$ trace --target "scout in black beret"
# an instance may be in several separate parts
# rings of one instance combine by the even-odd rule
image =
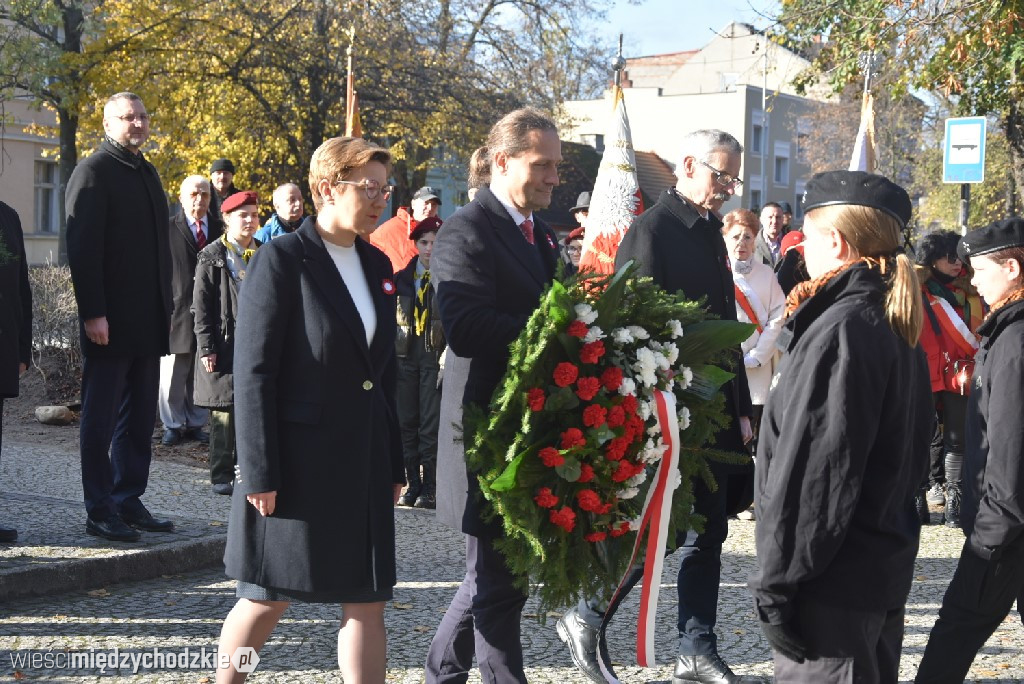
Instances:
[[[970,257],[977,256],[1010,248],[1024,246],[1024,220],[1020,217],[1013,217],[1006,219],[1000,220],[982,228],[976,229],[969,232],[960,239],[957,247],[957,251],[961,259],[966,262]]]
[[[804,196],[804,213],[819,207],[833,205],[857,205],[878,209],[896,218],[904,228],[909,221],[912,210],[912,204],[908,194],[903,188],[883,176],[859,171],[840,170],[815,174],[807,184]]]

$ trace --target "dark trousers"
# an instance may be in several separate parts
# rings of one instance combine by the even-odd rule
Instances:
[[[796,682],[811,684],[896,684],[898,680],[900,655],[904,631],[904,608],[889,610],[861,610],[819,603],[813,600],[797,600],[795,627],[802,636],[811,655],[801,664],[774,652],[774,677],[777,684]]]
[[[963,682],[977,653],[1007,615],[1016,598],[1020,612],[1024,595],[1024,542],[1016,541],[995,561],[986,560],[977,556],[965,542],[958,565],[943,600],[937,620],[931,632],[915,681],[919,684],[959,684]]]
[[[932,393],[936,409],[936,424],[930,451],[929,484],[944,483],[947,479],[945,463],[947,459],[953,459],[955,463],[955,483],[959,484],[959,474],[964,452],[964,434],[968,396],[946,391]]]
[[[83,359],[82,406],[80,421],[80,448],[85,505],[88,515],[95,519],[102,519],[122,511],[136,512],[143,507],[140,498],[146,490],[150,468],[152,436],[156,418],[159,377],[159,356],[114,359],[88,358]]]
[[[234,426],[233,409],[211,409],[209,413],[210,419],[210,429],[209,456],[211,479],[211,483],[231,483],[234,478],[234,467],[237,461]]]
[[[728,519],[726,505],[728,491],[726,469],[715,463],[712,467],[717,482],[722,484],[712,493],[699,478],[694,482],[695,512],[705,517],[705,531],[699,534],[691,530],[677,537],[680,564],[677,583],[679,655],[709,655],[717,651],[717,638],[714,629],[717,619],[717,607],[721,569],[721,550],[728,533]],[[632,570],[623,588],[608,606],[604,620],[611,620],[625,596],[642,577],[644,568],[641,564]],[[578,613],[590,626],[601,624],[600,608],[593,599],[579,602]]]
[[[425,666],[426,684],[460,684],[467,682],[475,654],[483,682],[490,684],[526,683],[520,634],[522,610],[527,596],[515,587],[503,555],[493,547],[490,540],[466,534],[467,568],[465,577],[446,612],[430,645]]]
[[[397,392],[397,408],[407,477],[411,491],[416,494],[422,492],[434,495],[436,488],[436,467],[441,396],[441,391],[437,386],[439,367],[435,352],[426,350],[420,337],[412,336],[408,355],[399,360]]]

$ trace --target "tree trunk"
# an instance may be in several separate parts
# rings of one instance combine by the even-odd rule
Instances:
[[[1017,198],[1019,198],[1024,187],[1024,111],[1016,99],[1011,98],[1009,107],[1003,122],[1003,126],[1010,150],[1011,164],[1014,186],[1008,194],[1007,205],[1008,214],[1017,215]]]
[[[79,121],[78,113],[64,108],[59,108],[57,112],[59,123],[59,224],[58,247],[58,263],[65,266],[68,262],[66,224],[65,192],[71,175],[77,164],[76,138]]]

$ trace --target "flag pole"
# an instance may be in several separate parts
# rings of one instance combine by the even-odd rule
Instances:
[[[353,118],[353,99],[354,85],[353,62],[354,43],[355,27],[353,22],[348,30],[349,38],[349,43],[346,51],[347,61],[346,96],[345,125],[345,132],[347,136],[351,136],[352,132],[351,130]]]

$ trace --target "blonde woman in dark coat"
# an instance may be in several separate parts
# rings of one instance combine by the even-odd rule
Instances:
[[[310,187],[318,212],[293,232],[262,246],[250,264],[240,296],[235,349],[234,379],[238,463],[225,557],[226,573],[237,580],[239,601],[226,618],[219,645],[220,653],[233,653],[242,645],[260,649],[292,600],[342,604],[337,660],[346,684],[380,684],[385,680],[386,636],[383,613],[396,581],[393,507],[404,483],[402,451],[395,411],[395,290],[390,262],[384,254],[362,239],[375,228],[392,189],[387,183],[391,155],[382,148],[357,138],[332,138],[319,147],[311,159]],[[217,682],[241,682],[246,677],[232,666],[218,670]]]

